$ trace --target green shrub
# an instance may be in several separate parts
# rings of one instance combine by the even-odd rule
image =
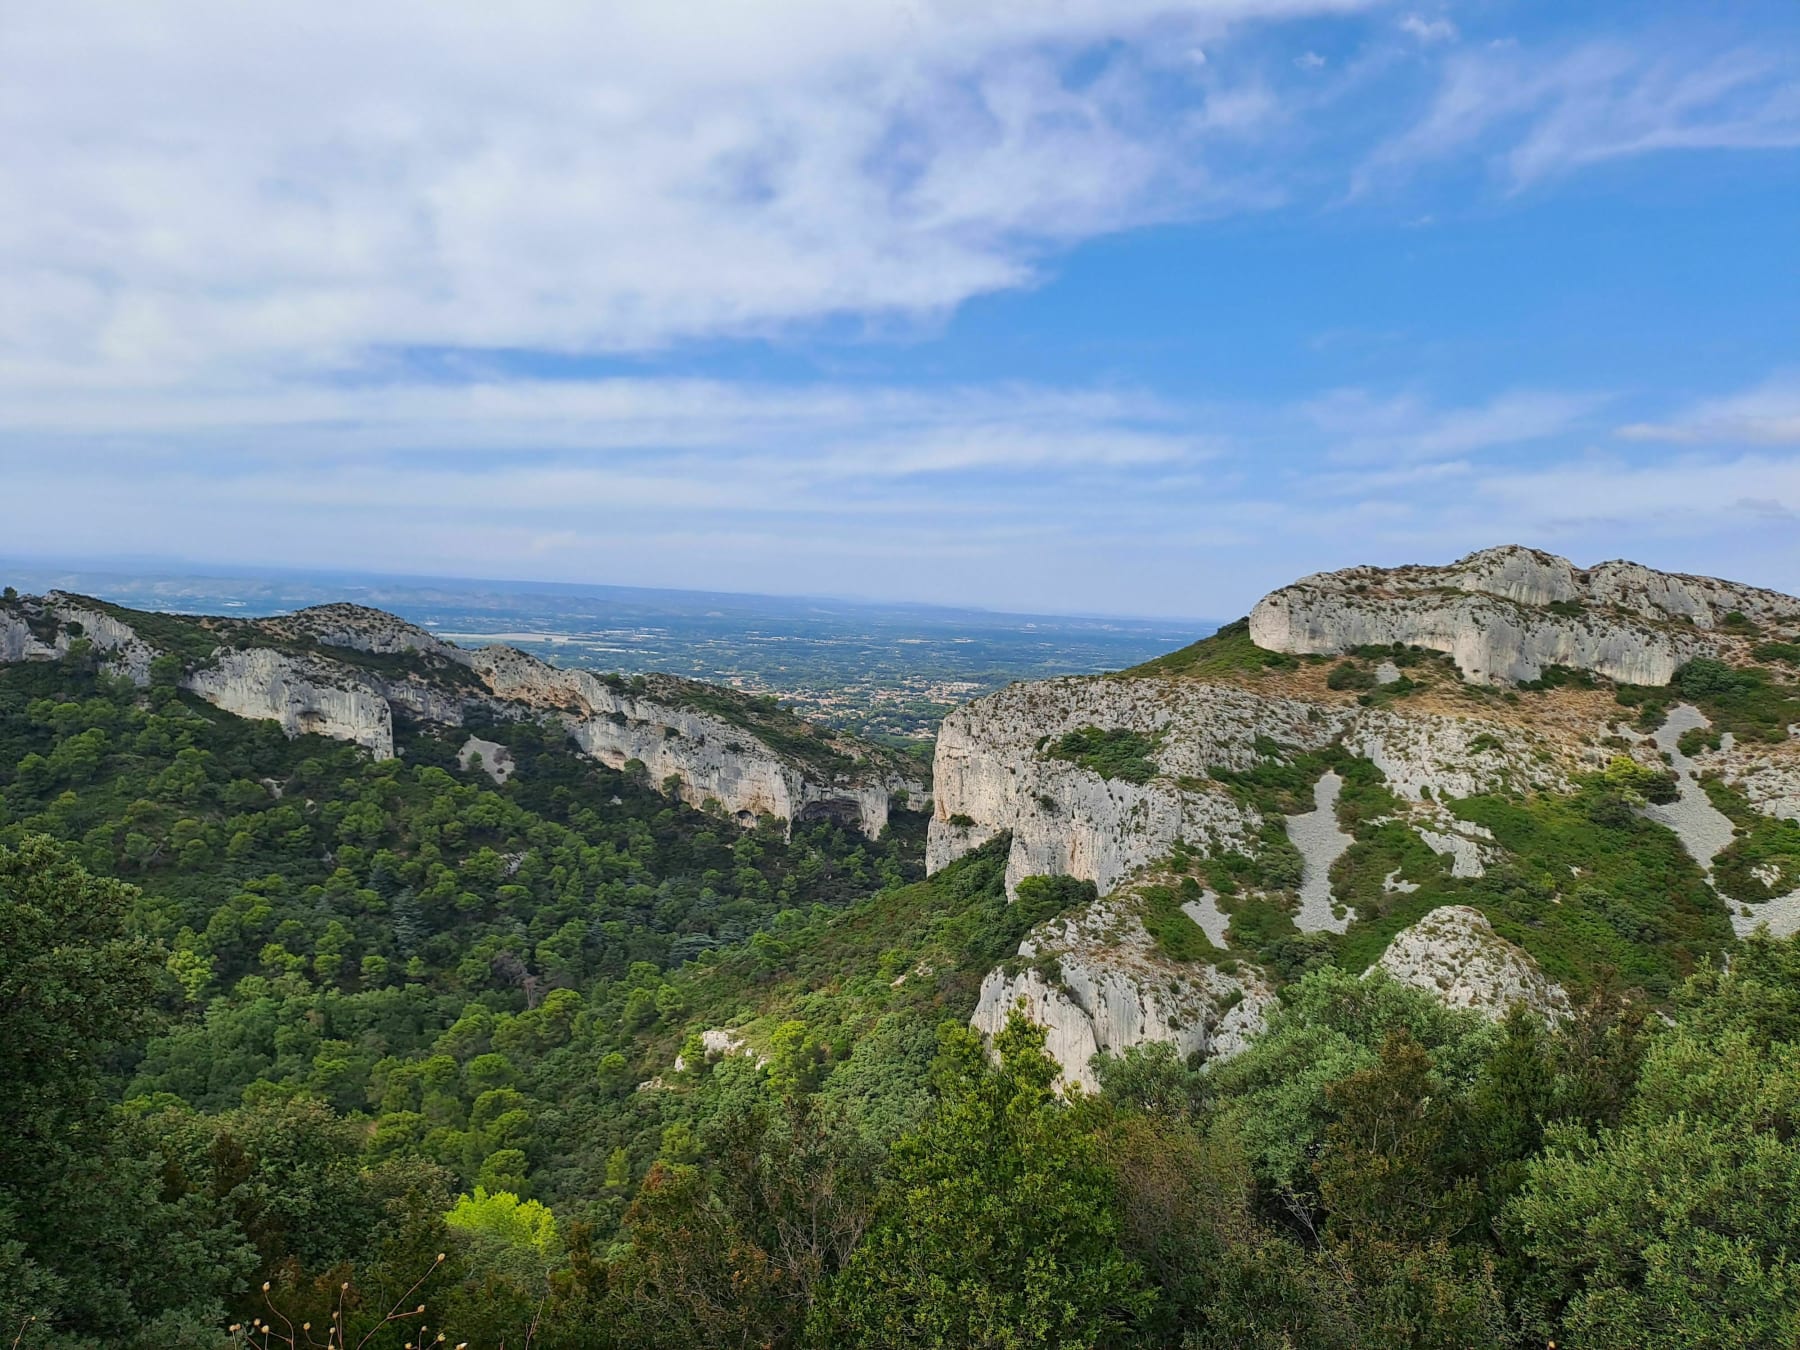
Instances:
[[[1152,758],[1162,738],[1124,729],[1101,729],[1091,725],[1069,731],[1051,744],[1045,752],[1051,757],[1074,763],[1105,778],[1122,780],[1139,784],[1147,782],[1159,772]]]
[[[1776,743],[1787,738],[1789,725],[1800,720],[1800,686],[1778,683],[1765,668],[1736,668],[1711,658],[1695,658],[1676,670],[1671,687],[1678,695],[1697,704],[1720,731],[1730,731],[1740,739]]]
[[[1292,670],[1299,666],[1296,656],[1260,648],[1250,639],[1247,617],[1221,627],[1213,635],[1174,652],[1121,672],[1122,676],[1135,677],[1180,675],[1201,678],[1238,674],[1260,674],[1267,670]]]
[[[1367,690],[1376,687],[1378,682],[1375,674],[1364,666],[1346,661],[1340,663],[1332,669],[1327,678],[1327,686],[1334,690]]]
[[[1199,899],[1199,884],[1191,877],[1183,879],[1180,889],[1166,885],[1146,886],[1137,893],[1144,902],[1143,924],[1162,951],[1172,959],[1186,962],[1211,961],[1223,954],[1213,944],[1204,931],[1181,907],[1185,899]]]
[[[1800,665],[1800,643],[1781,641],[1767,641],[1759,644],[1752,648],[1751,654],[1757,661],[1779,661]]]
[[[1703,727],[1692,727],[1682,732],[1677,742],[1677,747],[1682,754],[1690,757],[1708,750],[1719,750],[1723,738],[1717,728]]]
[[[1541,691],[1563,687],[1570,687],[1588,689],[1595,688],[1597,684],[1596,678],[1591,671],[1558,664],[1553,664],[1544,668],[1536,680],[1520,682],[1517,686],[1520,690]]]

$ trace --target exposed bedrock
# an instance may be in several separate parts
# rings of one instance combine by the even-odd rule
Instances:
[[[0,662],[58,659],[68,653],[73,642],[85,640],[100,654],[109,673],[129,679],[140,687],[149,684],[150,666],[158,653],[127,624],[113,615],[61,593],[53,592],[39,601],[25,600],[31,609],[0,609]],[[33,629],[28,613],[37,619],[43,635]]]
[[[293,658],[267,648],[218,652],[213,663],[187,674],[182,686],[220,709],[242,717],[277,721],[288,735],[315,734],[353,742],[369,750],[377,760],[394,756],[392,709],[378,686],[339,664]]]
[[[1497,1021],[1517,1003],[1552,1017],[1568,1012],[1567,992],[1545,977],[1534,958],[1498,935],[1481,911],[1465,906],[1444,906],[1434,910],[1395,936],[1376,966],[1401,982],[1434,994],[1452,1007],[1469,1008]]]
[[[934,871],[1004,831],[1012,834],[1007,874],[1009,888],[1029,874],[1066,874],[1093,881],[1104,895],[1139,868],[1166,856],[1177,839],[1212,852],[1250,847],[1263,821],[1206,774],[1211,766],[1243,770],[1258,762],[1257,738],[1314,750],[1341,738],[1345,748],[1378,764],[1399,796],[1418,801],[1425,788],[1447,796],[1467,796],[1504,782],[1555,787],[1563,782],[1562,757],[1550,754],[1526,731],[1477,718],[1416,714],[1263,695],[1235,687],[1184,681],[1072,677],[1010,687],[953,711],[940,729],[933,778],[934,803],[926,865]],[[1047,753],[1058,736],[1083,726],[1129,730],[1161,738],[1154,759],[1160,774],[1141,784],[1101,775]]]
[[[1483,550],[1446,567],[1355,568],[1308,577],[1263,598],[1250,614],[1250,636],[1264,649],[1301,654],[1335,654],[1366,645],[1410,644],[1450,655],[1468,679],[1483,683],[1535,680],[1552,664],[1587,670],[1627,684],[1664,685],[1686,659],[1716,649],[1714,631],[1729,613],[1740,613],[1755,623],[1800,621],[1800,601],[1774,592],[1714,579],[1664,573],[1623,561],[1585,569],[1541,551],[1510,546]]]
[[[898,793],[923,808],[930,792],[921,775],[903,770],[899,757],[879,747],[823,733],[764,708],[756,714],[776,727],[772,744],[746,725],[693,705],[741,710],[733,692],[661,675],[625,682],[551,665],[510,647],[462,650],[389,613],[340,603],[255,622],[231,621],[229,641],[197,661],[189,651],[181,687],[233,715],[276,721],[289,735],[316,734],[357,743],[381,759],[394,755],[394,718],[442,726],[461,727],[469,716],[559,719],[582,750],[614,768],[639,760],[654,786],[669,788],[695,807],[714,803],[741,825],[767,814],[790,820],[829,818],[874,836],[886,827]],[[57,659],[79,640],[90,642],[113,672],[147,685],[158,651],[123,619],[55,593],[41,601],[27,597],[0,608],[0,661]]]
[[[1303,932],[1329,931],[1342,933],[1348,926],[1349,914],[1334,913],[1330,877],[1331,866],[1355,841],[1338,826],[1336,806],[1343,782],[1335,772],[1326,772],[1315,786],[1313,812],[1287,817],[1285,827],[1290,840],[1302,857],[1303,867],[1299,912],[1295,917],[1296,926]]]
[[[1096,1053],[1119,1054],[1135,1046],[1168,1041],[1182,1057],[1218,1058],[1237,1053],[1261,1027],[1274,995],[1266,983],[1251,973],[1228,975],[1212,967],[1173,963],[1160,955],[1135,915],[1101,902],[1080,913],[1041,924],[1020,945],[1021,964],[993,969],[984,980],[971,1026],[989,1036],[999,1031],[1015,1008],[1047,1031],[1046,1049],[1061,1068],[1064,1081],[1092,1091],[1098,1084],[1090,1064]]]

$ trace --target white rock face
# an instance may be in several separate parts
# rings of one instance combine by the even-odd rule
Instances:
[[[1485,829],[1462,822],[1456,822],[1441,832],[1421,827],[1417,831],[1423,841],[1436,853],[1452,860],[1451,876],[1461,878],[1478,878],[1485,875],[1485,863],[1481,844],[1474,836],[1476,831],[1487,835]]]
[[[347,603],[335,603],[302,609],[277,621],[284,630],[307,635],[322,644],[368,653],[391,654],[418,652],[436,655],[466,665],[470,664],[473,653],[444,641],[428,631],[381,610]]]
[[[679,704],[683,683],[665,678],[648,681],[644,695],[616,687],[588,672],[551,666],[513,648],[488,647],[469,653],[472,665],[498,698],[561,711],[570,723],[572,735],[584,751],[615,769],[634,759],[645,764],[651,783],[659,785],[676,776],[680,798],[698,807],[713,799],[743,825],[764,814],[795,821],[824,815],[852,824],[873,839],[886,827],[896,793],[906,791],[909,801],[923,807],[931,793],[920,780],[871,768],[826,774],[810,774],[759,741],[755,734],[716,715]]]
[[[125,677],[141,687],[148,685],[150,665],[157,654],[128,624],[110,614],[58,595],[52,598],[52,608],[66,628],[58,640],[58,655],[66,652],[69,640],[68,625],[79,624],[84,637],[98,650],[108,654],[108,666],[112,673]]]
[[[747,825],[764,813],[792,821],[824,815],[876,837],[885,828],[899,792],[919,809],[929,808],[929,788],[874,747],[861,747],[868,760],[856,760],[824,741],[793,754],[779,751],[726,718],[688,706],[687,699],[719,698],[718,691],[673,677],[651,676],[623,689],[589,672],[555,667],[510,647],[462,650],[385,612],[339,603],[232,628],[232,642],[182,679],[183,687],[235,716],[277,720],[289,735],[315,733],[355,742],[382,759],[393,756],[395,714],[441,726],[461,726],[470,709],[507,718],[560,717],[581,749],[615,768],[640,759],[654,786],[678,779],[680,797],[696,807],[716,800],[729,817]],[[107,655],[109,667],[143,685],[158,654],[127,623],[71,597],[56,595],[0,608],[0,661],[56,659],[78,634]],[[423,656],[425,662],[357,665],[347,653]],[[254,646],[259,633],[275,646]],[[481,750],[490,774],[497,765]]]
[[[28,660],[53,659],[56,654],[54,647],[42,641],[33,632],[23,616],[8,609],[0,608],[0,660],[9,663]]]
[[[1800,757],[1792,756],[1779,760],[1771,756],[1761,756],[1741,765],[1728,768],[1725,773],[1726,780],[1744,792],[1754,807],[1767,814],[1792,820],[1800,820]]]
[[[1551,554],[1510,546],[1477,552],[1448,567],[1356,568],[1309,577],[1264,597],[1250,615],[1250,636],[1261,647],[1291,653],[1338,653],[1363,645],[1402,643],[1449,654],[1469,680],[1482,683],[1535,680],[1550,664],[1585,669],[1628,684],[1663,685],[1684,661],[1717,648],[1709,634],[1729,612],[1738,611],[1759,622],[1800,620],[1800,599],[1733,583],[1660,572],[1622,561],[1582,570]],[[1545,608],[1553,603],[1571,609],[1560,614]]]
[[[1205,776],[1210,765],[1243,770],[1257,762],[1257,737],[1314,750],[1341,736],[1345,747],[1381,766],[1396,794],[1417,800],[1424,787],[1447,795],[1471,795],[1509,781],[1522,786],[1563,786],[1563,756],[1542,753],[1539,741],[1517,728],[1476,718],[1413,714],[1261,695],[1234,687],[1179,680],[1072,677],[1010,687],[953,711],[940,729],[934,772],[935,807],[928,840],[927,869],[933,872],[1000,833],[1011,831],[1007,886],[1030,874],[1065,874],[1092,881],[1104,895],[1142,866],[1166,856],[1177,839],[1211,851],[1254,850],[1260,819]],[[1161,775],[1143,784],[1108,779],[1045,753],[1059,736],[1086,725],[1162,736],[1155,758]]]
[[[1464,906],[1445,906],[1434,910],[1395,936],[1376,966],[1400,982],[1434,993],[1452,1007],[1472,1009],[1496,1021],[1518,1003],[1550,1016],[1566,1015],[1569,1005],[1566,991],[1546,978],[1529,954],[1500,937],[1480,911]]]
[[[1229,941],[1229,916],[1220,908],[1218,895],[1209,889],[1203,889],[1199,899],[1184,902],[1181,906],[1182,911],[1200,927],[1216,948],[1225,949]]]
[[[106,657],[105,666],[111,673],[131,680],[141,687],[149,684],[149,668],[157,653],[126,624],[114,616],[56,592],[39,601],[26,600],[41,622],[54,623],[56,630],[48,642],[33,632],[23,610],[0,609],[0,662],[59,659],[68,653],[72,642],[83,638]]]
[[[755,1052],[741,1036],[731,1030],[720,1028],[709,1028],[702,1032],[701,1039],[704,1052],[708,1062],[734,1055],[742,1055],[752,1059],[759,1068],[767,1066],[767,1057]],[[677,1054],[673,1065],[674,1071],[679,1073],[688,1067],[682,1054]]]
[[[1098,1052],[1117,1054],[1131,1047],[1159,1041],[1171,1043],[1183,1057],[1197,1052],[1209,1058],[1236,1054],[1261,1027],[1274,995],[1260,979],[1228,976],[1207,965],[1173,962],[1161,955],[1133,912],[1103,901],[1080,913],[1039,926],[1020,946],[1020,956],[1045,965],[1053,960],[1058,978],[1052,983],[1035,964],[1010,975],[1002,968],[988,973],[970,1024],[989,1037],[1001,1030],[1015,1006],[1047,1032],[1046,1049],[1062,1070],[1062,1081],[1092,1091],[1099,1087],[1090,1062]]]
[[[1221,849],[1242,847],[1258,823],[1215,784],[1201,781],[1207,762],[1247,768],[1256,760],[1252,743],[1259,733],[1308,745],[1325,744],[1333,727],[1308,722],[1305,704],[1262,700],[1241,691],[1217,686],[1165,687],[1161,682],[1073,678],[1012,686],[954,711],[940,728],[933,774],[935,806],[928,839],[927,868],[932,872],[1005,830],[1013,833],[1007,873],[1009,891],[1025,875],[1064,874],[1092,880],[1103,893],[1182,838]],[[1142,785],[1102,777],[1040,751],[1039,746],[1083,725],[1138,731],[1166,738],[1156,760],[1165,774]]]
[[[369,750],[377,761],[393,757],[393,715],[387,700],[375,685],[350,668],[334,663],[292,657],[267,648],[220,652],[214,665],[196,670],[183,679],[183,686],[222,710],[247,718],[278,721],[287,735],[318,734],[355,743]]]

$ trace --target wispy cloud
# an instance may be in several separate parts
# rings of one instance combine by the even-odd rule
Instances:
[[[1800,374],[1790,372],[1776,377],[1751,390],[1723,398],[1703,401],[1683,411],[1668,421],[1631,423],[1620,428],[1618,434],[1628,440],[1684,443],[1743,444],[1800,446]]]
[[[1421,43],[1427,45],[1455,41],[1459,35],[1458,27],[1449,19],[1441,16],[1433,18],[1411,13],[1401,17],[1398,27]]]
[[[1512,535],[1551,540],[1576,514],[1638,511],[1676,538],[1777,519],[1793,505],[1784,450],[1800,441],[1794,377],[1674,413],[1501,359],[1444,390],[1407,351],[1442,351],[1430,304],[1313,318],[1339,330],[1303,351],[1254,318],[1255,287],[1221,287],[1221,310],[1179,316],[1196,328],[1239,322],[1275,368],[1258,397],[1233,395],[1234,369],[1171,375],[1167,349],[1138,371],[1135,319],[1100,315],[1092,377],[1068,358],[1088,339],[1081,304],[1056,309],[1045,332],[980,328],[996,309],[1025,310],[1068,252],[1122,230],[1272,212],[1326,246],[1348,214],[1327,212],[1353,174],[1367,197],[1430,171],[1462,190],[1469,164],[1491,165],[1501,193],[1658,148],[1800,145],[1800,100],[1777,43],[1750,49],[1625,28],[1604,43],[1481,45],[1474,12],[1361,0],[945,0],[534,6],[527,16],[469,0],[268,0],[12,1],[0,53],[0,199],[25,208],[0,211],[0,463],[10,495],[80,506],[11,515],[6,546],[48,552],[193,549],[213,558],[299,563],[354,557],[369,567],[532,575],[793,590],[813,585],[1038,606],[1205,611],[1208,569],[1244,593],[1350,557],[1443,554]],[[1147,265],[1207,275],[1215,235],[1196,228]],[[1453,229],[1463,202],[1447,193],[1400,213],[1446,226],[1408,236],[1424,251]],[[950,322],[970,301],[1003,293],[981,322]]]
[[[1471,406],[1440,406],[1412,394],[1380,397],[1362,389],[1342,389],[1309,402],[1301,411],[1325,439],[1331,458],[1346,462],[1380,462],[1443,459],[1555,438],[1575,429],[1607,400],[1604,394],[1537,390],[1511,391]]]
[[[1668,42],[1592,41],[1556,55],[1511,43],[1461,51],[1447,61],[1431,105],[1420,121],[1373,152],[1355,175],[1355,190],[1366,193],[1380,183],[1450,159],[1478,153],[1486,158],[1514,189],[1605,160],[1669,150],[1743,150],[1800,146],[1800,83],[1794,79],[1796,52],[1744,47],[1698,52],[1672,35]]]

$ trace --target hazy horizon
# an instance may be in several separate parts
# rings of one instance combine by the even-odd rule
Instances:
[[[343,567],[269,565],[240,562],[209,562],[170,556],[33,557],[0,555],[0,584],[18,585],[14,577],[49,578],[55,575],[136,578],[141,586],[201,579],[273,583],[285,580],[309,583],[324,590],[336,581],[351,589],[382,585],[414,589],[473,587],[495,595],[565,592],[575,595],[629,594],[844,605],[870,609],[913,610],[1004,618],[1215,626],[1225,621],[1216,615],[1005,609],[975,604],[957,604],[895,596],[765,591],[556,579],[391,572]]]

